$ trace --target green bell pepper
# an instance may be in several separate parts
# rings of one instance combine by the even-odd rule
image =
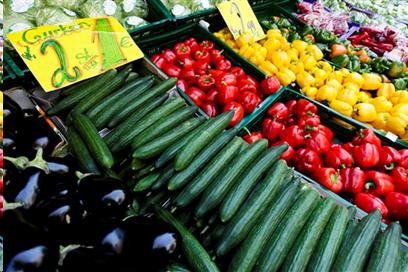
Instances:
[[[379,57],[381,58],[376,58],[372,63],[372,67],[374,71],[378,73],[383,74],[389,70],[391,64],[388,60],[383,57]]]
[[[396,78],[400,77],[405,73],[406,65],[406,64],[400,61],[393,61],[390,66],[390,67],[388,71],[388,75],[391,77]]]
[[[361,67],[359,71],[361,73],[370,73],[372,70],[370,65],[366,63],[361,63]]]
[[[400,78],[392,80],[392,82],[394,85],[396,90],[405,90],[407,88],[408,82],[408,77],[404,78]]]
[[[289,28],[291,25],[290,21],[284,18],[280,18],[276,23],[276,25],[280,28]]]
[[[344,68],[348,66],[350,62],[350,58],[345,54],[340,54],[342,55],[338,55],[332,58],[332,62],[342,68]]]
[[[330,31],[324,30],[319,30],[317,33],[316,37],[316,41],[322,43],[330,43],[336,40],[336,36],[332,33]]]
[[[354,72],[358,72],[359,71],[361,67],[361,63],[358,57],[356,56],[352,56],[350,59],[349,64],[347,66],[348,69]]]
[[[295,31],[291,31],[290,33],[289,31],[288,40],[290,42],[292,42],[297,39],[301,39],[300,35],[296,32]]]
[[[312,27],[309,25],[305,25],[302,30],[300,34],[303,37],[309,34],[313,34],[312,35],[314,34],[314,30],[313,27]]]

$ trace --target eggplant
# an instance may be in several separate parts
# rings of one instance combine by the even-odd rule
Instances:
[[[3,115],[4,121],[7,125],[5,128],[7,132],[10,132],[14,134],[18,134],[19,130],[20,127],[22,123],[23,115],[21,107],[12,99],[8,96],[4,94],[3,107]]]
[[[104,272],[119,271],[119,263],[116,256],[103,254],[103,253],[92,247],[78,247],[68,252],[63,261],[62,266],[58,268],[60,272],[85,271],[93,271]]]
[[[7,156],[12,157],[16,157],[20,156],[24,153],[23,152],[19,143],[18,137],[11,131],[5,130],[4,132],[3,141],[3,145],[4,155]]]
[[[26,271],[45,272],[56,271],[58,265],[59,255],[58,246],[52,247],[40,244],[34,247],[25,250],[18,253],[13,257],[5,270],[7,272],[19,272]]]

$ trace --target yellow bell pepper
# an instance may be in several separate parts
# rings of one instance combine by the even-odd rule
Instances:
[[[377,117],[377,113],[374,106],[372,104],[366,103],[359,103],[354,106],[354,111],[353,118],[362,122],[373,122]]]
[[[341,83],[340,83],[335,79],[327,79],[325,85],[333,87],[337,90],[340,90],[342,86]]]
[[[317,87],[323,86],[325,82],[326,78],[327,80],[328,74],[323,70],[318,68],[314,68],[316,69],[312,70],[312,74],[314,75],[315,79],[315,83]]]
[[[356,91],[352,89],[347,88],[343,88],[338,91],[337,100],[343,101],[351,106],[353,106],[357,103],[358,99],[358,91]]]
[[[316,67],[317,63],[316,59],[313,56],[309,55],[304,55],[300,57],[300,61],[303,63],[304,67],[305,70],[310,71]]]
[[[254,50],[251,46],[247,45],[240,47],[239,54],[245,58],[248,59],[253,55],[254,51]]]
[[[261,46],[262,47],[259,47],[258,51],[260,52],[258,52],[263,58],[264,59],[265,59],[267,55],[268,51],[265,47]]]
[[[406,115],[408,115],[408,103],[400,103],[396,105],[392,108],[392,114],[397,113],[402,113]]]
[[[382,130],[387,130],[386,125],[388,121],[389,117],[391,117],[391,114],[387,112],[377,113],[377,118],[373,121],[372,125],[376,128]]]
[[[291,44],[287,41],[285,37],[281,37],[279,40],[280,44],[280,48],[285,51],[289,50],[291,48]]]
[[[272,63],[279,69],[283,69],[281,68],[289,66],[290,61],[289,57],[287,53],[283,51],[275,51],[272,55]]]
[[[287,86],[296,80],[296,75],[291,71],[287,68],[282,68],[276,75],[276,76],[282,85]]]
[[[337,70],[337,71],[332,72],[329,77],[332,78],[336,79],[338,82],[342,83],[343,81],[343,76],[342,72],[341,72]]]
[[[315,100],[316,96],[318,89],[315,87],[314,87],[307,86],[302,89],[301,88],[302,93],[306,95],[308,97]]]
[[[395,93],[391,96],[390,101],[395,105],[402,103],[408,103],[408,93],[407,91],[399,90],[400,91],[395,91]]]
[[[349,70],[345,68],[340,68],[342,69],[337,70],[342,73],[344,79],[346,77],[350,74],[350,71]]]
[[[395,88],[393,84],[391,83],[384,83],[377,91],[377,96],[383,96],[387,98],[388,99],[392,98],[391,97],[395,92]]]
[[[331,73],[333,70],[332,64],[331,66],[328,62],[324,61],[318,61],[317,63],[318,67],[324,70],[329,73]]]
[[[233,40],[228,40],[224,42],[230,47],[234,49],[237,49],[238,48],[236,44]]]
[[[305,41],[299,40],[295,40],[292,42],[292,46],[300,53],[306,50],[307,45],[308,45]]]
[[[275,39],[267,39],[267,41],[263,44],[263,48],[264,47],[267,49],[268,53],[271,52],[278,50],[280,46],[280,44],[279,40]]]
[[[296,74],[306,71],[304,70],[304,66],[302,62],[298,62],[295,64],[291,64],[289,67],[290,70]]]
[[[290,49],[286,51],[290,60],[290,62],[297,62],[298,60],[298,51],[294,48],[290,48]]]
[[[348,82],[343,84],[343,88],[349,89],[355,92],[359,92],[360,90],[359,86],[356,83]]]
[[[330,102],[336,99],[337,95],[337,90],[334,88],[330,86],[325,85],[321,87],[320,87],[317,92],[316,97],[317,100],[323,102]]]
[[[368,102],[371,98],[371,94],[367,92],[361,91],[359,93],[358,91],[357,99],[357,103],[364,103]]]
[[[215,32],[214,35],[215,36],[218,38],[223,38],[224,40],[224,35],[220,32]]]
[[[364,84],[364,79],[362,75],[356,72],[352,72],[345,76],[344,81],[344,83],[351,82],[357,84],[357,87],[358,85],[360,89],[363,84]]]
[[[401,136],[405,135],[408,130],[408,116],[404,114],[399,114],[397,115],[393,115],[388,118],[386,128],[393,133],[401,137]]]
[[[376,90],[380,88],[382,84],[382,79],[380,75],[373,73],[364,73],[362,74],[364,81],[364,82],[362,86],[360,87],[364,90]]]
[[[317,45],[313,44],[309,45],[307,45],[306,50],[308,52],[312,54],[314,58],[318,61],[322,59],[323,59],[323,54],[322,52]]]
[[[315,83],[315,79],[312,75],[305,71],[301,72],[296,75],[296,81],[298,85],[302,88],[309,86],[311,86]]]
[[[264,61],[259,67],[261,70],[265,72],[268,76],[276,74],[278,72],[278,68],[269,61]]]
[[[268,30],[266,34],[267,38],[272,39],[277,39],[281,37],[282,37],[281,31],[278,29],[272,29]]]
[[[376,108],[376,111],[377,113],[382,112],[389,112],[392,110],[393,106],[391,102],[387,100],[388,99],[383,96],[379,96],[375,98],[374,98],[368,101]]]
[[[240,47],[251,45],[253,43],[253,39],[252,36],[246,33],[245,33],[241,35],[235,40],[238,46]]]
[[[353,113],[353,107],[345,102],[338,100],[334,100],[329,103],[329,106],[336,111],[349,117],[351,117]]]

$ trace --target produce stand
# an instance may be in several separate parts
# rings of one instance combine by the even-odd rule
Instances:
[[[226,2],[222,1],[138,1],[137,7],[148,7],[149,11],[145,18],[150,23],[127,31],[145,56],[129,62],[122,51],[121,65],[113,64],[105,70],[110,56],[102,49],[101,71],[77,83],[74,58],[61,62],[63,79],[76,83],[48,92],[37,71],[30,71],[10,44],[5,48],[2,98],[5,126],[1,157],[5,188],[1,203],[0,252],[4,251],[4,271],[24,271],[34,266],[36,271],[177,271],[408,271],[408,104],[406,59],[389,59],[389,54],[379,55],[354,41],[357,31],[372,31],[367,26],[348,21],[349,30],[338,35],[310,26],[302,13],[312,4],[330,14],[336,11],[334,5],[327,9],[321,2],[271,1],[248,1],[266,37],[256,42],[249,32],[242,32],[234,39],[223,18],[215,7],[177,16],[165,7],[171,5],[188,9],[202,2]],[[106,13],[115,4],[115,17],[123,21],[130,1],[101,1],[93,7]],[[373,15],[371,11],[342,0],[338,0],[351,10]],[[70,4],[64,0],[48,8],[57,10]],[[118,44],[121,48],[130,48],[124,37]],[[46,42],[61,41],[58,36],[42,40]],[[351,65],[353,57],[364,68]],[[115,52],[115,43],[108,47],[110,53]],[[369,61],[361,59],[364,51]],[[63,54],[53,47],[59,58]],[[236,6],[242,0],[232,0]],[[370,114],[362,114],[369,107]]]

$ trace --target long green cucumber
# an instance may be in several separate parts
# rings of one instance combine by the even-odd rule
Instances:
[[[402,252],[401,261],[401,272],[408,272],[408,251],[404,251]]]
[[[96,120],[94,119],[101,113],[107,110],[111,107],[115,106],[116,102],[122,98],[130,93],[131,93],[135,92],[138,87],[143,84],[147,81],[149,77],[142,77],[144,78],[139,78],[127,83],[121,88],[112,94],[107,97],[92,108],[85,114],[92,120]]]
[[[305,271],[309,260],[314,250],[320,239],[321,234],[324,232],[326,225],[329,220],[332,213],[336,205],[334,200],[328,198],[324,198],[320,203],[314,210],[307,222],[305,228],[303,229],[295,243],[291,249],[282,266],[281,271]]]
[[[144,106],[146,102],[155,97],[163,95],[173,87],[176,83],[176,78],[170,78],[155,86],[145,93],[133,101],[128,100],[124,97],[122,102],[124,102],[124,108],[116,110],[114,116],[109,120],[108,127],[112,128],[116,126],[123,121],[137,110]]]
[[[154,183],[160,175],[159,173],[153,173],[149,175],[138,181],[133,189],[134,192],[142,192],[148,190]]]
[[[225,196],[234,184],[239,178],[246,169],[251,163],[256,158],[267,148],[267,140],[263,139],[258,141],[253,144],[246,147],[244,151],[238,154],[236,158],[232,161],[228,168],[224,169],[217,177],[217,182],[212,183],[204,192],[202,197],[195,211],[195,216],[200,217],[204,215],[209,211],[214,208],[221,203]]]
[[[310,211],[318,204],[319,194],[311,188],[303,191],[289,211],[285,216],[267,243],[256,265],[256,271],[266,271],[270,272],[277,271],[283,262],[294,242],[298,237],[298,235],[311,214]]]
[[[224,256],[240,243],[247,235],[256,223],[265,210],[270,204],[273,199],[280,189],[282,183],[286,178],[288,168],[286,163],[284,160],[280,160],[275,163],[257,189],[253,193],[245,203],[245,204],[227,226],[227,228],[223,237],[218,244],[216,251],[217,256]]]
[[[196,176],[199,172],[207,163],[209,161],[237,134],[237,129],[231,129],[224,132],[217,136],[215,140],[202,150],[191,163],[188,167],[180,172],[173,176],[169,183],[168,188],[170,190],[176,190],[180,188],[185,185],[189,181],[190,181],[192,177]]]
[[[218,272],[219,270],[215,263],[214,263],[209,255],[196,238],[181,224],[167,211],[161,208],[156,208],[158,214],[162,219],[166,221],[174,227],[180,234],[182,241],[182,250],[184,253],[184,255],[190,265],[195,271],[206,272]]]
[[[157,137],[165,133],[179,125],[188,119],[193,116],[197,109],[196,107],[186,107],[181,109],[174,112],[168,116],[164,117],[157,122],[153,125],[141,133],[133,139],[131,147],[133,151],[138,147],[153,140]]]
[[[192,272],[185,267],[179,264],[174,263],[170,265],[166,267],[166,268],[164,272]]]
[[[108,147],[101,137],[99,136],[98,132],[93,124],[89,118],[84,115],[80,113],[74,113],[73,118],[73,123],[79,134],[84,141],[93,157],[99,164],[105,168],[111,168],[114,163],[114,159]]]
[[[132,73],[131,71],[125,81],[127,83],[132,81],[138,78],[139,78],[139,74],[136,72],[132,71]]]
[[[158,98],[153,98],[147,102],[144,108],[137,112],[136,112],[122,123],[111,131],[104,139],[108,145],[113,145],[114,141],[126,130],[127,130],[149,113],[163,104],[164,100],[165,102],[167,98],[167,96],[162,96]]]
[[[168,181],[174,173],[175,172],[173,164],[170,164],[162,170],[160,175],[155,182],[152,187],[152,191],[156,191],[160,189],[164,186],[165,186]]]
[[[357,226],[354,230],[348,242],[347,247],[342,248],[338,255],[337,254],[336,260],[332,267],[332,271],[362,271],[365,263],[368,257],[373,244],[378,233],[380,228],[381,218],[381,212],[377,209],[365,217]]]
[[[168,147],[175,143],[186,134],[202,123],[202,119],[200,118],[192,117],[178,126],[172,129],[166,133],[157,138],[152,140],[144,145],[137,148],[133,153],[133,158],[142,159],[149,159],[154,157],[158,155],[164,151]]]
[[[393,271],[401,271],[401,227],[398,222],[389,225],[385,231],[378,236],[373,249],[371,253],[369,262],[366,270],[370,272]]]
[[[298,183],[294,182],[290,182],[288,186],[284,186],[278,195],[277,199],[273,201],[262,218],[250,232],[247,237],[239,247],[233,257],[228,269],[229,272],[241,271],[242,272],[249,272],[253,270],[257,260],[266,244],[276,228],[292,204],[298,189]]]
[[[119,138],[112,144],[112,152],[116,153],[124,149],[129,146],[133,138],[153,124],[158,120],[163,117],[168,115],[186,105],[182,98],[174,98],[169,101],[145,116],[143,119],[133,124],[133,126],[123,131]]]
[[[237,212],[245,200],[251,192],[256,185],[257,182],[265,173],[279,158],[283,152],[287,149],[287,144],[282,144],[284,145],[277,146],[263,152],[259,159],[253,162],[246,173],[241,177],[241,181],[237,183],[237,186],[234,186],[224,199],[220,211],[220,217],[221,221],[226,222],[231,219],[233,215]]]
[[[94,173],[98,174],[99,172],[97,165],[90,153],[88,149],[86,144],[83,141],[80,136],[73,127],[68,127],[67,134],[68,142],[70,151],[72,152],[74,156],[78,161],[78,165],[80,166],[81,170],[85,171],[87,173]]]
[[[312,272],[316,271],[325,272],[329,272],[331,267],[338,252],[341,244],[344,237],[347,225],[349,211],[342,206],[337,206],[332,214],[325,230],[309,262],[306,270]]]
[[[135,179],[139,179],[144,177],[149,174],[150,174],[156,170],[156,169],[153,164],[149,164],[147,165],[138,171],[136,173],[133,177]]]
[[[194,138],[193,138],[177,153],[175,161],[175,169],[178,171],[184,170],[191,162],[202,149],[208,144],[220,133],[227,127],[231,120],[234,113],[233,111],[228,111],[212,119],[210,125]]]
[[[92,96],[104,85],[115,78],[117,74],[117,69],[113,69],[108,71],[100,76],[86,81],[87,84],[84,83],[79,86],[77,85],[72,86],[72,91],[75,87],[76,91],[73,93],[69,92],[70,95],[63,98],[56,104],[50,109],[47,112],[48,115],[54,115],[69,109],[73,108],[75,105],[88,96]]]
[[[198,176],[185,187],[177,197],[175,200],[175,204],[179,207],[184,207],[189,204],[200,195],[211,182],[215,181],[215,179],[224,168],[225,168],[238,152],[242,144],[243,140],[237,136],[215,156],[205,167],[198,175]],[[175,189],[169,184],[169,190]]]
[[[131,168],[133,171],[137,171],[137,170],[141,169],[150,163],[152,162],[139,160],[137,159],[133,159],[131,163]]]

